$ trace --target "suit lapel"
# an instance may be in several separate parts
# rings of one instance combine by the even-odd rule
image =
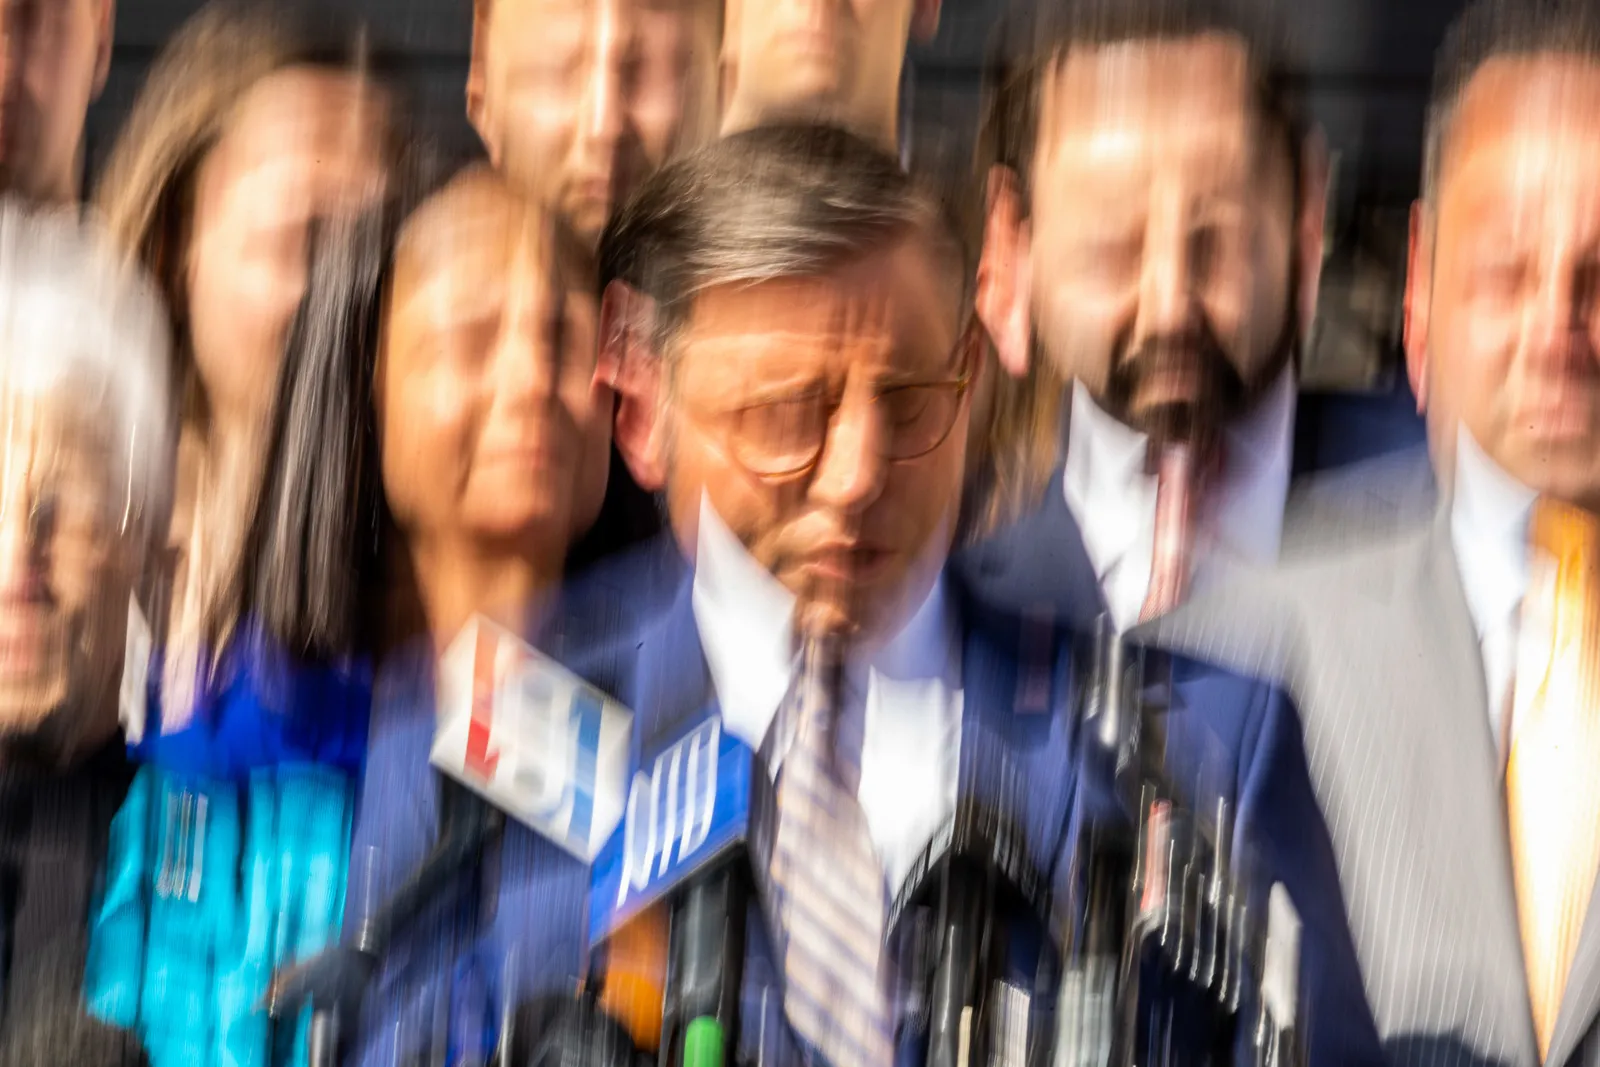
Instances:
[[[1072,689],[1072,657],[1060,654],[1062,630],[1046,622],[989,613],[970,599],[957,578],[950,585],[961,608],[963,635],[962,668],[963,708],[958,766],[958,795],[980,797],[1003,811],[1020,814],[1035,869],[1046,874],[1057,852],[1074,775],[1068,758],[1072,709],[1067,705]]]
[[[684,565],[679,586],[664,612],[647,626],[639,646],[638,682],[633,697],[635,754],[652,751],[692,717],[720,712],[693,609],[693,569]]]
[[[1064,629],[1083,630],[1105,609],[1099,583],[1076,520],[1066,502],[1062,484],[1064,467],[1056,466],[1038,507],[992,536],[959,551],[951,560],[951,570],[965,585],[971,598],[990,608],[1050,620]]]
[[[1479,931],[1479,951],[1485,955],[1488,972],[1515,977],[1516,1002],[1506,1016],[1517,1032],[1513,1036],[1525,1062],[1538,1062],[1527,991],[1509,846],[1498,744],[1486,716],[1487,695],[1476,631],[1466,602],[1450,533],[1448,504],[1436,521],[1425,558],[1417,561],[1416,573],[1421,577],[1414,600],[1417,606],[1412,625],[1414,633],[1425,633],[1424,624],[1435,626],[1439,646],[1449,654],[1429,664],[1427,681],[1433,688],[1433,699],[1418,702],[1418,740],[1436,752],[1434,785],[1447,800],[1448,824],[1438,831],[1461,835],[1455,858],[1477,855],[1476,871],[1455,873],[1455,877],[1470,876],[1485,900],[1493,928]],[[1475,664],[1475,670],[1449,669],[1447,664]]]

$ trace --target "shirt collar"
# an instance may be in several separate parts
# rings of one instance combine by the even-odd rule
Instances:
[[[1451,535],[1465,595],[1480,639],[1516,611],[1528,581],[1527,526],[1537,495],[1499,467],[1480,447],[1465,427],[1458,429],[1454,491],[1451,507]]]
[[[1097,405],[1084,387],[1074,381],[1063,487],[1069,507],[1080,524],[1097,576],[1102,578],[1154,520],[1156,478],[1146,471],[1148,437],[1113,418]],[[1270,563],[1278,554],[1291,470],[1296,382],[1292,368],[1286,368],[1253,410],[1224,429],[1226,460],[1221,480],[1213,490],[1205,520],[1217,545],[1244,561]]]
[[[795,597],[749,554],[712,508],[708,499],[702,498],[692,595],[693,610],[707,664],[727,729],[753,748],[760,747],[774,714],[787,692],[795,658],[793,619]]]
[[[695,620],[726,729],[754,749],[760,747],[789,688],[796,661],[793,619],[796,598],[751,556],[703,496],[701,507],[692,597]],[[956,625],[942,576],[904,627],[861,659],[850,662],[849,670],[860,692],[866,694],[870,674],[897,681],[940,677],[945,673]]]

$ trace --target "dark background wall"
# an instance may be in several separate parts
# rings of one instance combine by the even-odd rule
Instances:
[[[1417,183],[1423,112],[1433,51],[1462,0],[1280,0],[1302,61],[1296,80],[1306,102],[1326,134],[1334,165],[1323,319],[1340,329],[1320,336],[1321,361],[1334,379],[1370,377],[1391,349],[1398,314],[1397,287],[1403,259],[1404,211]],[[938,39],[913,51],[908,72],[908,105],[913,160],[949,173],[966,173],[981,106],[980,81],[983,59],[1004,0],[946,0]],[[470,35],[471,0],[317,0],[366,19],[385,43],[406,53],[417,73],[420,102],[446,150],[469,152],[476,142],[462,115],[462,93]],[[177,26],[201,4],[201,0],[118,0],[116,47],[107,89],[89,115],[87,165],[95,173],[152,60]]]

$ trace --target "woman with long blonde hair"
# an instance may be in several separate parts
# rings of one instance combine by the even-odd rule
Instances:
[[[86,991],[91,1009],[108,1021],[138,1028],[157,1067],[299,1063],[305,1059],[304,1019],[276,1031],[261,1006],[272,970],[333,940],[341,922],[355,782],[364,752],[371,674],[360,622],[361,595],[373,572],[379,511],[369,400],[380,277],[403,144],[397,100],[370,77],[359,37],[320,38],[262,8],[213,5],[180,31],[150,77],[108,165],[96,200],[117,242],[156,276],[172,311],[180,426],[168,565],[143,605],[153,639],[148,723],[131,747],[143,766],[114,829],[106,892],[96,917]]]

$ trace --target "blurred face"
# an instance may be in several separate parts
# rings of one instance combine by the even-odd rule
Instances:
[[[710,5],[699,0],[478,0],[467,110],[494,163],[524,193],[558,213],[583,240],[593,247],[613,206],[621,202],[644,176],[661,164],[678,140],[686,109],[697,97],[696,76],[709,73],[715,48],[710,20],[701,12]]]
[[[668,499],[680,543],[694,546],[702,494],[757,561],[798,597],[797,623],[803,630],[868,635],[891,633],[924,598],[945,559],[959,502],[968,418],[963,380],[970,369],[972,345],[959,336],[950,283],[937,275],[921,239],[907,240],[827,276],[712,288],[699,296],[678,347],[670,392]]]
[[[733,67],[733,83],[724,126],[726,133],[786,118],[833,122],[872,138],[893,140],[905,48],[915,20],[928,33],[937,17],[938,4],[920,0],[727,0],[726,47]]]
[[[452,188],[423,208],[408,225],[397,258],[377,382],[384,485],[393,515],[409,539],[563,555],[569,542],[595,520],[604,493],[609,459],[611,393],[595,381],[598,308],[590,278],[559,253],[546,215],[525,207],[492,182],[480,179]]]
[[[0,186],[28,197],[66,201],[77,197],[81,139],[87,107],[103,87],[109,58],[114,8],[113,0],[3,0],[0,4],[0,89]]]
[[[0,448],[0,691],[0,735],[28,734],[58,712],[86,718],[69,729],[103,736],[116,721],[116,695],[121,673],[129,601],[136,570],[132,535],[121,527],[127,484],[113,484],[114,460],[102,427],[59,397],[42,400],[0,389]]]
[[[1244,50],[1225,37],[1210,36],[1172,42],[1135,42],[1072,52],[1043,81],[1032,188],[1031,247],[1032,319],[1043,357],[1083,384],[1109,413],[1135,428],[1159,437],[1186,437],[1199,425],[1218,423],[1239,413],[1278,376],[1290,359],[1294,317],[1291,312],[1295,209],[1292,175],[1281,143],[1260,134]]]
[[[1407,341],[1414,372],[1438,441],[1440,429],[1463,423],[1490,458],[1528,487],[1600,511],[1600,181],[1600,66],[1577,59],[1541,57],[1490,62],[1467,84],[1449,129],[1431,224],[1425,219],[1413,253]]]
[[[338,212],[355,210],[383,193],[383,171],[376,139],[383,124],[383,100],[353,76],[297,68],[269,76],[253,88],[200,168],[187,263],[188,325],[200,382],[212,413],[231,418],[258,419],[271,401],[287,332],[305,292],[312,222]]]

